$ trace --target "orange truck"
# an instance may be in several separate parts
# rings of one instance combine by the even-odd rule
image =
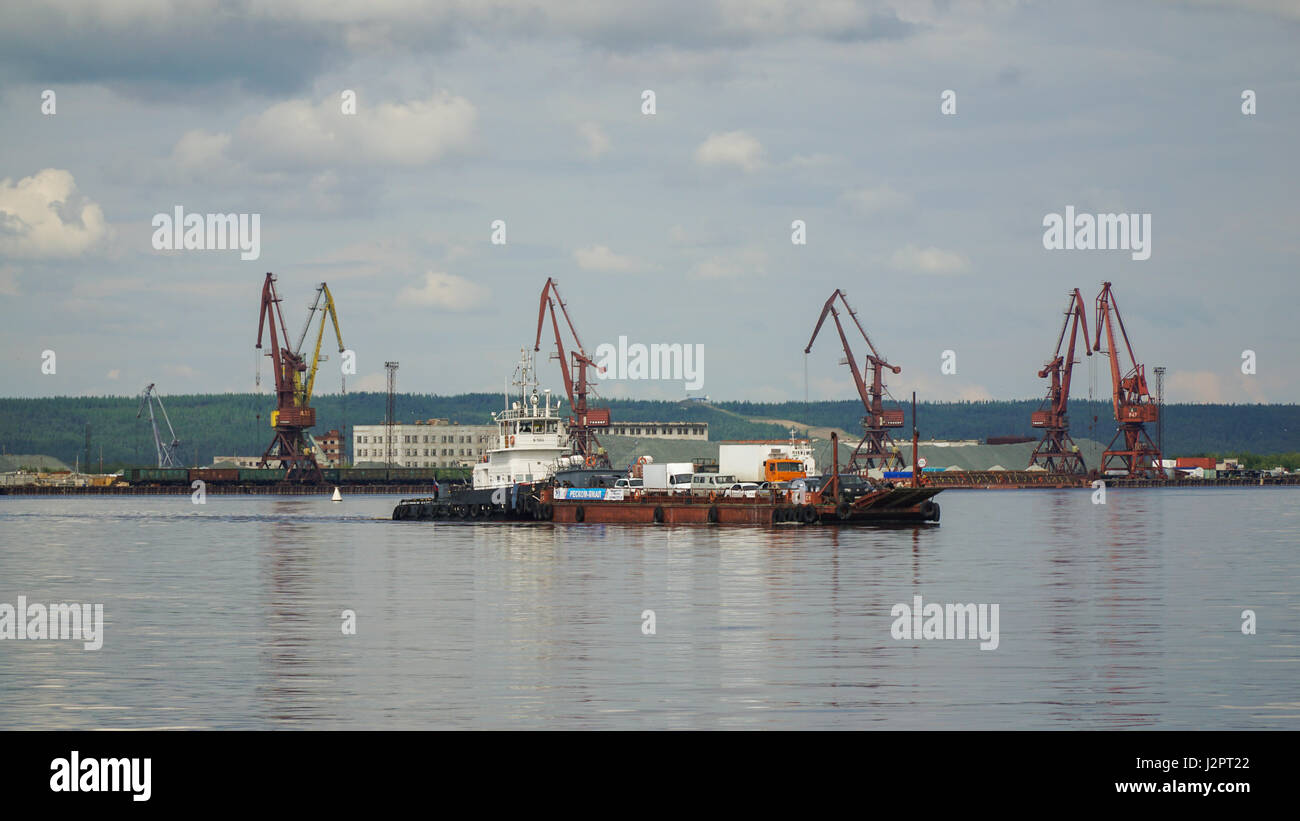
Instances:
[[[802,461],[784,457],[780,458],[770,458],[763,461],[763,471],[764,481],[771,482],[782,482],[805,477],[806,473]]]

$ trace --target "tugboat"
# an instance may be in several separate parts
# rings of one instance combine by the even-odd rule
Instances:
[[[581,458],[570,454],[565,418],[558,413],[563,400],[553,400],[549,389],[539,392],[532,353],[524,347],[511,384],[518,388],[518,398],[492,416],[499,429],[495,447],[489,448],[482,462],[474,466],[472,472],[472,488],[477,491],[512,487],[518,484],[540,484],[546,482],[560,469],[581,464]]]

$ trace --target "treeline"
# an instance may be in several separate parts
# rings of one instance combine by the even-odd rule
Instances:
[[[0,446],[6,454],[47,454],[71,465],[87,457],[96,468],[102,455],[105,468],[155,464],[155,449],[147,412],[138,419],[139,400],[132,397],[62,397],[0,400]],[[1271,455],[1300,453],[1300,405],[1168,405],[1165,410],[1165,452],[1178,455],[1249,453],[1285,466]],[[783,438],[789,434],[784,425],[746,421],[751,418],[796,420],[807,425],[860,430],[861,406],[857,401],[789,402],[776,403],[609,400],[614,419],[624,421],[708,421],[711,439]],[[186,465],[209,465],[215,455],[260,455],[272,437],[268,419],[274,400],[270,394],[211,394],[163,396]],[[917,408],[923,438],[972,439],[1012,435],[1034,436],[1029,414],[1038,407],[1038,400],[922,403]],[[396,403],[399,423],[440,417],[462,424],[487,424],[503,401],[499,392],[451,396],[399,394]],[[358,424],[382,424],[387,403],[384,392],[317,396],[317,434]],[[1070,404],[1073,434],[1107,443],[1115,430],[1110,403],[1081,401]],[[906,421],[898,438],[911,436],[911,406],[904,406]],[[169,435],[160,414],[157,421],[164,439]]]
[[[1211,404],[1167,404],[1164,409],[1163,439],[1166,453],[1182,455],[1240,452],[1272,454],[1300,450],[1300,404],[1243,405]],[[1039,408],[1040,400],[991,400],[985,401],[918,403],[919,428],[923,438],[982,439],[992,436],[1041,436],[1031,425],[1031,413]],[[764,403],[742,402],[717,403],[747,416],[792,419],[819,426],[836,426],[853,432],[859,429],[863,406],[856,400],[829,402],[805,402]],[[1070,402],[1071,433],[1108,444],[1116,429],[1111,402],[1078,400]],[[898,403],[906,415],[902,437],[911,437],[911,409],[908,403]],[[1150,429],[1153,440],[1158,431]]]

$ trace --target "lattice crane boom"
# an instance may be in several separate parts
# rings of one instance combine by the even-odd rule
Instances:
[[[587,354],[554,279],[548,278],[540,295],[538,320],[534,351],[539,352],[548,309],[566,392],[572,413],[568,421],[569,436],[575,452],[582,456],[588,467],[610,467],[608,456],[599,445],[594,429],[608,427],[610,420],[609,408],[590,407],[589,399],[594,393],[588,379],[588,367],[604,372]],[[574,343],[567,355],[556,309],[557,303]]]
[[[883,380],[883,371],[888,370],[895,374],[901,373],[901,368],[888,363],[878,352],[843,292],[837,288],[825,303],[804,352],[809,354],[828,315],[833,319],[845,354],[845,363],[850,369],[856,389],[863,403],[865,414],[862,421],[864,433],[850,461],[850,470],[857,471],[878,466],[885,468],[903,464],[902,456],[887,429],[903,426],[903,411],[883,408],[883,398],[887,393]],[[858,365],[836,306],[837,300],[850,316],[870,351],[863,357],[872,374],[869,386]]]

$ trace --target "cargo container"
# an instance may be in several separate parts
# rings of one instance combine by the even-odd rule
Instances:
[[[1185,468],[1202,468],[1212,470],[1216,469],[1216,461],[1214,457],[1178,457],[1175,462],[1175,467],[1182,469]]]
[[[242,483],[255,483],[262,484],[279,482],[283,480],[285,473],[284,469],[260,468],[240,468],[238,471],[238,480]]]
[[[195,480],[201,480],[205,482],[237,482],[239,478],[238,473],[238,469],[230,468],[207,468],[205,469],[191,469],[189,472],[189,479],[191,482]]]
[[[128,481],[134,484],[183,484],[189,482],[189,470],[184,468],[131,468],[127,470]]]

